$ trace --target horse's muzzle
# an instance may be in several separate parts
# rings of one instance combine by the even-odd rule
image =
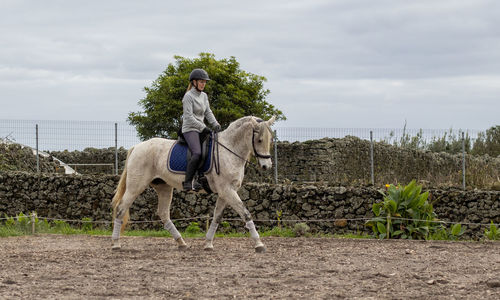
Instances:
[[[267,170],[272,168],[272,163],[270,159],[259,159],[259,163],[260,167],[264,170]]]

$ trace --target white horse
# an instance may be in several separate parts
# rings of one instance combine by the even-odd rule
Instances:
[[[213,251],[213,239],[218,226],[221,221],[223,211],[227,204],[238,213],[245,223],[255,244],[255,252],[262,252],[266,250],[255,227],[251,215],[236,192],[242,184],[246,162],[252,155],[256,157],[261,168],[269,170],[272,166],[270,151],[272,139],[272,131],[270,127],[275,121],[274,115],[268,122],[252,116],[247,116],[232,122],[227,129],[218,134],[219,147],[215,146],[213,158],[219,156],[220,162],[219,173],[213,167],[206,176],[211,189],[218,194],[212,222],[206,235],[204,249]],[[170,219],[170,207],[174,188],[182,191],[182,183],[184,175],[171,172],[167,168],[168,153],[176,141],[160,138],[153,138],[133,146],[128,152],[127,159],[115,195],[112,200],[114,224],[112,236],[113,249],[120,249],[119,237],[129,219],[129,209],[133,202],[150,184],[158,194],[158,214],[164,224],[164,228],[170,232],[181,250],[188,247]]]

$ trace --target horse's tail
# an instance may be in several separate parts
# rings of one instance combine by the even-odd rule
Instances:
[[[133,146],[129,150],[128,149],[127,158],[125,162],[124,169],[120,178],[118,185],[116,189],[116,192],[112,200],[113,214],[113,222],[116,217],[117,209],[122,200],[122,198],[126,190],[127,169],[127,165],[128,159],[131,154],[133,150]],[[129,219],[129,211],[128,208],[123,218],[123,223],[121,229],[122,234],[124,230],[127,223]]]

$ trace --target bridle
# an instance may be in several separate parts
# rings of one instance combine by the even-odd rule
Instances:
[[[216,151],[217,153],[217,157],[214,161],[214,165],[216,172],[217,175],[221,174],[220,173],[220,164],[219,151],[218,147],[219,145],[254,168],[257,169],[258,165],[254,163],[241,156],[223,144],[218,141],[218,133],[214,132],[213,133],[213,139],[215,143],[215,147],[217,147]],[[260,132],[257,130],[253,129],[252,138],[252,147],[254,152],[254,156],[258,158],[269,159],[273,156],[270,155],[266,155],[258,153],[255,146],[255,134]],[[272,136],[272,131],[266,123],[266,128],[270,131]],[[259,119],[257,120],[259,123],[264,121]]]
[[[265,155],[258,153],[255,147],[255,134],[260,132],[254,129],[253,132],[252,141],[252,145],[255,157],[259,158],[268,159],[272,157],[271,155]]]

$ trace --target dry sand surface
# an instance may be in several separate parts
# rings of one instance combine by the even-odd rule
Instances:
[[[395,240],[386,241],[325,238],[263,238],[268,252],[261,254],[254,253],[250,238],[216,238],[213,252],[203,251],[203,239],[186,239],[190,247],[184,251],[178,251],[172,239],[143,237],[122,237],[122,250],[110,251],[110,237],[47,235],[33,236],[0,238],[0,251],[2,259],[0,270],[0,299],[245,299],[409,299],[500,299],[500,242],[438,242]]]

